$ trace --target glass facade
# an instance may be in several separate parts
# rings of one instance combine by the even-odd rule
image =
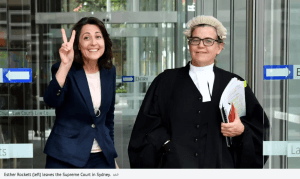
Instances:
[[[299,46],[298,37],[300,9],[300,3],[296,0],[197,0],[45,0],[0,0],[0,68],[32,68],[32,83],[0,83],[0,150],[0,168],[44,168],[46,159],[43,149],[54,124],[55,118],[54,110],[46,105],[43,100],[43,95],[51,79],[51,66],[60,60],[58,51],[62,43],[61,28],[65,29],[70,38],[72,25],[83,17],[90,16],[96,17],[103,21],[109,33],[113,43],[113,63],[117,69],[115,116],[115,146],[119,156],[116,160],[120,168],[130,168],[127,150],[132,128],[139,109],[146,92],[154,78],[160,73],[167,69],[185,66],[190,59],[187,41],[183,34],[186,22],[197,15],[211,15],[217,17],[227,29],[227,38],[225,42],[225,48],[217,58],[217,66],[225,70],[233,72],[247,80],[264,108],[271,124],[270,134],[270,141],[300,141],[297,119],[299,111],[297,80],[263,80],[262,71],[264,65],[298,65]],[[285,155],[271,156],[264,168],[300,168],[300,161],[297,157],[289,158]],[[8,145],[29,149],[20,156],[12,157],[8,155],[8,151],[3,150]],[[135,76],[135,83],[122,82],[122,76]],[[261,52],[255,49],[261,46]]]

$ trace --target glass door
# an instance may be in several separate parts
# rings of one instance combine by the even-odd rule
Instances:
[[[176,12],[175,7],[176,1],[155,1],[135,0],[105,1],[88,1],[76,2],[65,1],[57,2],[57,4],[51,3],[51,9],[43,9],[49,3],[45,2],[38,5],[39,9],[37,14],[38,18],[36,25],[37,32],[48,34],[47,36],[44,35],[40,42],[50,41],[44,45],[43,54],[45,54],[49,51],[54,55],[39,63],[44,65],[47,70],[47,77],[44,84],[40,84],[44,91],[51,78],[51,66],[60,60],[58,52],[62,42],[61,38],[60,28],[64,28],[68,37],[70,37],[72,25],[84,16],[93,16],[98,18],[104,22],[113,43],[113,63],[116,68],[117,77],[116,82],[115,127],[115,145],[118,155],[117,162],[120,168],[129,168],[129,161],[127,151],[130,136],[133,125],[140,106],[147,90],[154,78],[165,69],[175,67],[175,34]],[[50,133],[55,116],[49,117],[50,125],[46,128],[47,134]],[[62,12],[58,14],[59,10],[58,6],[62,6]],[[129,81],[125,78],[130,78],[135,80]],[[47,107],[45,108],[49,111],[54,110]],[[42,154],[43,159],[46,155]],[[44,11],[48,13],[41,13]]]
[[[130,136],[137,113],[147,90],[154,78],[166,69],[185,66],[190,59],[187,41],[183,34],[186,22],[197,15],[212,15],[218,18],[227,29],[227,36],[225,48],[218,58],[217,66],[237,74],[247,79],[246,41],[247,37],[246,30],[247,25],[246,10],[246,0],[164,0],[160,1],[152,0],[86,0],[74,0],[16,1],[0,0],[0,68],[32,68],[32,83],[18,83],[12,84],[0,83],[0,144],[28,144],[31,149],[31,156],[1,158],[0,168],[44,168],[46,156],[43,152],[44,146],[51,131],[55,120],[54,109],[49,108],[43,101],[43,94],[51,79],[51,66],[60,60],[58,50],[61,46],[62,40],[60,29],[64,28],[70,38],[72,25],[83,17],[93,16],[98,18],[104,22],[113,42],[113,62],[117,70],[117,79],[115,113],[115,144],[118,155],[117,161],[120,168],[129,168],[129,161],[127,151]]]
[[[298,40],[299,36],[299,32],[300,2],[296,0],[276,0],[272,1],[264,1],[265,10],[264,51],[264,73],[265,75],[263,84],[264,92],[264,109],[265,109],[270,121],[270,141],[268,145],[264,145],[265,153],[270,155],[268,162],[265,166],[265,168],[300,168],[299,147],[300,141],[300,130],[299,126],[300,122],[299,99],[299,91],[298,89],[300,73],[299,58],[298,60],[300,44]],[[268,70],[273,70],[277,73],[268,74],[273,78],[266,79]],[[284,74],[280,73],[280,69],[285,69]]]
[[[34,83],[11,83],[4,82],[8,76],[2,74],[12,68],[34,68],[30,56],[31,51],[28,44],[30,40],[31,28],[30,22],[31,18],[31,6],[29,1],[22,1],[22,3],[18,3],[15,1],[0,0],[0,69],[1,73],[0,94],[0,168],[33,168],[33,159],[34,147],[41,144],[37,141],[33,140],[34,135],[31,131],[37,119],[33,116],[32,111],[36,106],[37,102],[35,94],[36,90]],[[38,75],[35,72],[34,75]]]
[[[299,84],[300,74],[300,69],[299,52],[300,44],[298,39],[300,39],[299,34],[299,30],[300,30],[299,26],[300,24],[299,20],[300,16],[300,2],[295,0],[289,0],[289,16],[290,16],[288,33],[288,46],[289,48],[287,52],[289,60],[288,58],[289,65],[293,65],[293,80],[288,80],[287,87],[287,110],[286,114],[288,123],[287,128],[288,132],[287,133],[287,140],[292,144],[288,144],[287,153],[288,153],[287,166],[289,168],[300,168],[299,148],[300,140],[300,114],[299,107],[300,109],[299,96],[299,90],[300,82]]]

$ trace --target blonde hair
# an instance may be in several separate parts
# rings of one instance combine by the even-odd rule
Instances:
[[[192,18],[187,24],[187,28],[184,32],[187,38],[190,38],[194,29],[199,26],[208,25],[214,27],[216,30],[217,35],[221,42],[223,42],[224,39],[226,39],[227,31],[225,27],[223,26],[221,22],[212,16],[206,16],[203,15]]]

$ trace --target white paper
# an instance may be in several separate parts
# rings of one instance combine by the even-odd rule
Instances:
[[[234,106],[237,110],[240,118],[241,117],[246,115],[245,97],[244,82],[242,81],[240,81],[236,78],[232,78],[231,80],[226,87],[221,97],[219,106],[221,110],[223,106],[228,120],[228,118],[231,108],[231,104],[232,102]]]
[[[228,118],[231,108],[231,107],[232,102],[234,106],[237,110],[239,115],[239,117],[247,115],[246,114],[245,101],[245,97],[244,82],[242,81],[240,81],[236,78],[232,78],[231,80],[226,87],[223,92],[220,100],[219,107],[222,114],[221,113],[223,121],[224,122],[229,122],[229,118]],[[228,146],[229,148],[232,144],[232,138],[230,137],[226,137],[227,148]],[[224,117],[222,111],[224,107],[225,115]]]
[[[239,117],[245,116],[246,114],[245,101],[245,97],[244,82],[242,81],[237,81],[232,85],[231,85],[228,91],[229,92],[228,95],[227,99],[228,103],[233,103],[234,107],[237,109]]]

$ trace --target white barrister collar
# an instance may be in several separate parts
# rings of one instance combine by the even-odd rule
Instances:
[[[213,69],[214,63],[211,64],[207,66],[202,67],[198,67],[191,64],[193,63],[190,63],[190,70],[194,72],[201,71],[213,71]]]
[[[198,88],[202,96],[202,102],[207,102],[211,101],[211,98],[213,89],[213,85],[215,76],[213,70],[214,63],[210,64],[210,65],[202,67],[197,67],[191,64],[190,65],[190,71],[196,75],[196,79],[197,79],[195,83],[199,84],[198,85]]]

